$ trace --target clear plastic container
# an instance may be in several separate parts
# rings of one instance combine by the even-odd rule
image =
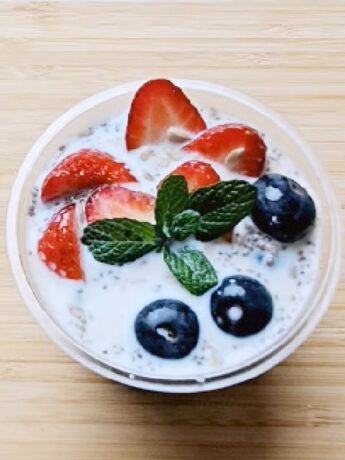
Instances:
[[[298,133],[277,115],[255,101],[242,94],[220,86],[201,81],[181,80],[174,80],[194,102],[206,106],[212,106],[225,113],[231,114],[254,125],[260,130],[267,132],[276,145],[283,151],[287,152],[298,169],[302,170],[305,177],[316,198],[319,216],[320,262],[311,295],[293,326],[275,344],[253,360],[238,368],[233,368],[226,372],[210,375],[203,381],[193,378],[159,378],[148,375],[131,374],[129,370],[115,368],[104,359],[100,359],[73,341],[59,326],[48,313],[31,278],[25,245],[25,215],[31,190],[43,166],[56,152],[59,146],[70,137],[81,131],[86,127],[94,125],[122,112],[128,107],[135,92],[142,82],[124,84],[92,96],[71,109],[55,121],[41,136],[27,155],[21,167],[13,187],[8,209],[7,222],[7,241],[9,258],[18,287],[26,304],[40,325],[47,333],[66,353],[86,367],[103,376],[118,382],[143,389],[166,392],[197,392],[217,389],[233,385],[255,377],[270,369],[291,354],[311,333],[330,304],[340,273],[341,259],[341,240],[339,211],[333,190],[326,175],[317,159]]]

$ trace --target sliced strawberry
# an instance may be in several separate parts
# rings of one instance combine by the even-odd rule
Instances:
[[[97,150],[87,149],[83,149],[68,156],[64,159],[47,175],[42,186],[41,193],[41,197],[43,201],[47,201],[55,199],[65,195],[76,193],[84,189],[98,186],[104,184],[115,183],[136,182],[136,179],[130,172],[124,164],[114,161],[111,156]]]
[[[230,170],[243,175],[257,177],[261,174],[264,167],[266,152],[266,145],[256,130],[250,127],[238,124],[227,124],[214,127],[204,132],[195,139],[184,146],[182,150],[187,151],[198,152],[207,157],[225,163]]]
[[[101,187],[93,193],[91,195],[86,202],[85,211],[87,222],[91,223],[97,220],[108,218],[124,217],[141,221],[154,222],[154,206],[155,200],[153,196],[139,191],[133,191],[118,185],[107,185]]]
[[[188,188],[190,192],[194,191],[200,188],[206,187],[214,184],[220,181],[220,177],[219,176],[210,164],[200,161],[195,161],[186,162],[176,168],[170,175],[180,175],[184,176],[187,182]]]
[[[126,144],[128,150],[135,149],[143,145],[155,143],[166,139],[168,129],[172,127],[177,127],[192,133],[197,133],[207,128],[206,125],[198,111],[192,104],[181,89],[168,80],[162,79],[148,81],[141,86],[136,93],[132,102],[129,114],[126,135]]]
[[[233,231],[229,231],[223,235],[222,236],[223,239],[227,242],[232,243],[233,241]]]
[[[38,252],[40,257],[49,269],[53,271],[61,277],[76,280],[83,280],[84,276],[80,261],[80,252],[79,243],[76,232],[76,227],[75,204],[70,204],[57,212],[51,219],[46,229],[38,242]]]

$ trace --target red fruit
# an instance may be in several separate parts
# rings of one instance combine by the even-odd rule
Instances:
[[[136,179],[130,172],[124,164],[114,161],[111,156],[97,150],[87,149],[83,149],[68,156],[64,159],[47,175],[42,186],[41,193],[41,197],[43,201],[47,201],[55,199],[65,195],[76,193],[84,189],[98,186],[103,184],[131,182],[136,182]]]
[[[154,222],[154,206],[155,200],[153,196],[139,191],[133,191],[118,185],[107,185],[101,187],[97,190],[88,198],[85,209],[86,219],[89,224],[97,220],[108,218],[124,217],[141,221]]]
[[[128,150],[135,149],[145,144],[151,144],[164,140],[170,127],[178,127],[183,129],[192,133],[197,133],[207,128],[206,125],[198,111],[191,103],[181,89],[174,85],[171,81],[163,79],[149,80],[141,86],[136,93],[132,102],[129,114],[126,135],[126,144]]]
[[[80,252],[79,243],[76,232],[75,204],[70,204],[57,212],[51,219],[46,229],[38,242],[38,252],[40,257],[49,269],[53,271],[61,277],[76,280],[84,280],[84,275],[80,261]]]
[[[229,231],[223,235],[222,236],[223,239],[227,242],[232,243],[233,241],[233,231]]]
[[[261,174],[264,167],[266,152],[266,146],[257,131],[247,126],[236,124],[228,124],[214,127],[204,132],[195,139],[184,146],[182,150],[187,151],[197,152],[209,158],[225,163],[230,170],[243,175],[257,177]]]
[[[170,175],[180,175],[184,176],[187,182],[188,190],[191,192],[196,190],[200,188],[206,187],[214,184],[220,181],[220,177],[219,176],[210,164],[200,161],[188,161],[177,167]]]

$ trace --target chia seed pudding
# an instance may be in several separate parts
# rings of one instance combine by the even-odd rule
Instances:
[[[75,203],[80,238],[86,223],[84,207],[90,191],[44,203],[39,199],[39,191],[45,178],[55,165],[67,156],[84,148],[105,151],[118,161],[123,162],[137,179],[136,183],[124,184],[128,188],[156,196],[158,186],[169,173],[184,162],[194,160],[205,161],[211,165],[223,181],[244,178],[229,170],[226,165],[198,154],[181,151],[181,142],[187,141],[185,133],[171,129],[168,139],[155,145],[143,146],[130,152],[126,150],[125,137],[128,114],[127,110],[121,116],[112,118],[96,126],[88,126],[73,138],[67,139],[40,175],[32,192],[32,199],[27,209],[26,244],[32,277],[47,310],[62,330],[87,350],[114,367],[126,370],[134,378],[136,374],[154,377],[193,377],[201,381],[208,376],[236,368],[252,360],[271,346],[291,328],[301,314],[311,291],[319,259],[317,225],[305,237],[294,243],[281,243],[260,231],[248,215],[234,228],[230,242],[221,237],[207,243],[189,237],[188,246],[203,252],[216,270],[219,282],[232,275],[246,275],[260,281],[271,294],[274,306],[272,319],[263,330],[247,337],[236,337],[221,330],[213,320],[210,311],[211,296],[216,287],[199,296],[193,295],[179,283],[162,261],[161,253],[152,252],[132,262],[119,266],[97,262],[84,244],[80,246],[82,264],[85,275],[85,281],[70,280],[59,277],[42,262],[37,251],[37,243],[52,215],[65,204]],[[143,308],[159,299],[175,299],[189,306],[197,316],[199,323],[199,337],[196,345],[190,353],[181,359],[163,359],[148,352],[138,342],[134,327],[137,316]],[[272,142],[268,133],[260,133],[267,147],[265,172],[282,174],[296,180],[312,194],[302,175],[290,160],[287,152],[282,152]],[[245,122],[211,108],[197,107],[209,128],[221,124]],[[276,191],[272,190],[267,192],[273,200],[277,199]],[[254,177],[244,177],[248,182],[256,182]],[[179,248],[183,243],[174,243],[174,248]]]

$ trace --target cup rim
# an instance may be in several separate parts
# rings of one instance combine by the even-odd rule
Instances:
[[[60,131],[77,117],[100,104],[114,98],[136,90],[145,80],[140,80],[119,85],[100,92],[85,99],[62,114],[45,130],[34,144],[22,163],[12,188],[7,210],[7,251],[14,278],[25,304],[37,321],[47,334],[64,352],[84,366],[105,377],[123,384],[143,389],[171,393],[191,393],[219,389],[251,379],[269,370],[287,357],[308,338],[327,309],[337,285],[341,270],[342,240],[338,205],[336,196],[326,174],[310,148],[301,137],[298,132],[277,114],[252,98],[232,89],[208,82],[198,80],[172,79],[175,84],[185,89],[204,91],[229,98],[249,107],[270,120],[290,137],[307,158],[312,161],[315,173],[322,177],[322,187],[327,197],[327,201],[331,209],[331,247],[332,273],[330,277],[330,264],[328,264],[323,290],[319,289],[319,303],[312,308],[307,309],[297,325],[279,346],[275,347],[270,353],[262,352],[263,356],[246,366],[229,373],[225,372],[209,377],[204,381],[186,378],[175,379],[170,377],[163,378],[139,376],[134,377],[128,372],[120,370],[98,358],[78,344],[62,330],[43,308],[34,294],[23,268],[17,237],[20,199],[27,175],[39,157],[42,151]]]

